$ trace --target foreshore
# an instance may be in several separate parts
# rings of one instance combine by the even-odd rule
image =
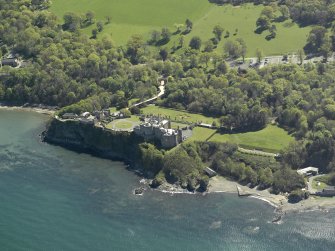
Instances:
[[[43,114],[52,115],[56,112],[56,109],[52,109],[48,107],[40,106],[14,106],[3,104],[0,103],[0,109],[5,110],[15,110],[22,111],[35,112]]]
[[[289,203],[287,197],[281,194],[277,195],[275,194],[271,194],[269,190],[259,190],[240,185],[236,182],[227,180],[226,178],[217,176],[210,179],[209,192],[218,192],[237,193],[237,186],[241,188],[245,194],[248,194],[247,198],[248,197],[259,199],[266,202],[275,208],[277,212],[283,212],[281,213],[292,212],[303,212],[317,210],[322,210],[326,211],[329,209],[335,208],[335,198],[330,198],[314,196],[310,196],[307,200],[303,200],[297,203]]]
[[[241,200],[242,198],[247,197],[258,199],[263,201],[267,203],[274,208],[277,213],[284,214],[286,213],[305,212],[318,210],[327,212],[330,208],[331,209],[335,208],[335,198],[327,198],[323,197],[311,196],[306,200],[301,201],[297,203],[289,203],[287,197],[281,194],[277,195],[275,194],[271,194],[269,190],[258,190],[255,188],[250,188],[246,186],[243,186],[234,181],[232,181],[220,176],[216,176],[212,178],[211,177],[207,193],[232,193],[238,195],[238,191],[237,186],[242,191],[245,196],[241,196]],[[165,193],[178,194],[182,193],[193,194],[185,189],[183,189],[175,185],[168,184],[164,184],[158,188],[158,190]]]

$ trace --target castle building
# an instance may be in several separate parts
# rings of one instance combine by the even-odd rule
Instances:
[[[179,130],[171,129],[171,123],[170,121],[165,119],[161,119],[160,117],[151,117],[149,118],[145,118],[145,122],[140,125],[135,127],[134,129],[134,133],[141,136],[145,139],[147,140],[151,140],[155,139],[160,141],[162,147],[165,148],[172,148],[176,146],[182,142],[183,140],[182,134],[182,130],[178,129]]]

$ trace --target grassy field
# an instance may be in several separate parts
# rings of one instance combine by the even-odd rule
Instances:
[[[214,6],[201,18],[195,22],[193,30],[187,38],[187,42],[192,36],[197,35],[204,39],[202,40],[207,40],[213,37],[212,31],[212,27],[219,23],[225,30],[223,34],[224,36],[226,31],[230,31],[230,37],[226,38],[223,37],[218,47],[222,51],[223,43],[229,39],[242,38],[245,40],[248,49],[247,56],[254,56],[256,48],[260,48],[265,55],[279,55],[288,52],[296,52],[298,48],[303,48],[306,42],[308,31],[309,33],[310,28],[299,28],[298,25],[294,24],[290,21],[279,23],[274,23],[277,28],[277,35],[275,39],[268,41],[264,38],[270,33],[266,31],[261,34],[257,34],[253,31],[257,28],[255,24],[263,7],[262,5],[255,6],[251,4],[247,4],[240,7],[234,7],[229,5],[223,6]],[[238,29],[237,33],[234,37],[235,29]]]
[[[203,115],[199,114],[195,114],[182,111],[179,111],[162,107],[151,105],[148,106],[140,110],[144,113],[142,114],[151,115],[149,114],[164,116],[170,117],[171,120],[180,122],[191,123],[202,121],[204,123],[212,124],[214,120],[215,121],[218,122],[218,119],[210,117],[207,117]]]
[[[320,181],[313,180],[312,183],[312,188],[317,190],[321,190],[329,186],[325,183]]]
[[[138,124],[139,124],[139,119],[138,121],[134,121],[129,118],[125,119],[118,119],[111,122],[107,125],[106,126],[107,128],[117,130],[129,130],[131,129]]]
[[[190,18],[192,20],[197,20],[206,14],[206,13],[211,6],[207,0],[127,0],[69,0],[53,0],[52,8],[51,9],[60,19],[66,12],[70,11],[78,13],[84,13],[90,10],[96,13],[96,20],[100,20],[104,21],[106,16],[110,16],[112,18],[111,25],[107,25],[104,30],[105,33],[112,34],[113,40],[119,44],[125,43],[132,34],[144,34],[145,36],[154,29],[160,29],[165,26],[166,26],[172,29],[175,23],[184,23],[186,18]]]
[[[193,132],[192,137],[188,138],[187,141],[206,141],[212,134],[216,132],[216,130],[205,128],[199,127],[195,127],[193,130]]]
[[[236,143],[242,147],[245,147],[251,149],[258,149],[268,151],[278,151],[288,146],[290,142],[294,141],[294,138],[291,136],[283,129],[273,125],[269,125],[264,129],[259,131],[253,132],[242,133],[232,134],[222,134],[222,135],[218,133],[213,136],[210,140],[211,141]]]
[[[214,135],[208,140],[214,142],[226,142],[235,143],[242,147],[249,149],[257,149],[265,151],[273,152],[277,152],[282,149],[286,147],[292,141],[295,139],[289,135],[286,131],[276,126],[270,125],[262,130],[254,132],[241,133],[235,134],[223,134],[215,133],[215,130],[211,129],[196,127],[193,131],[193,136],[188,140],[193,141],[203,141],[207,139],[212,135]]]
[[[233,38],[241,37],[245,40],[248,47],[248,56],[254,56],[256,48],[261,48],[265,55],[269,55],[282,54],[288,52],[294,52],[303,47],[306,41],[307,34],[311,28],[300,28],[289,21],[282,23],[274,23],[277,27],[277,37],[269,42],[265,38],[268,33],[259,34],[253,33],[256,27],[255,23],[263,7],[260,5],[256,6],[249,4],[234,7],[230,5],[218,6],[214,4],[210,4],[207,0],[98,0],[54,0],[51,9],[60,19],[66,12],[71,11],[84,14],[86,11],[91,10],[95,12],[97,21],[104,21],[106,16],[112,17],[111,23],[105,26],[103,33],[110,34],[115,42],[119,45],[125,44],[129,37],[134,34],[141,34],[147,39],[151,31],[155,29],[159,30],[163,27],[168,27],[171,31],[175,31],[174,25],[184,23],[187,17],[193,21],[193,31],[186,36],[186,44],[194,35],[198,35],[205,41],[213,37],[212,31],[213,25],[220,24],[227,30],[231,34],[229,38],[223,38],[218,47],[218,52],[222,52],[223,44],[225,40]],[[179,34],[172,37],[168,47],[170,47],[178,40]],[[91,30],[96,26],[86,27],[87,34],[91,34]],[[236,29],[238,29],[236,36],[232,36]]]

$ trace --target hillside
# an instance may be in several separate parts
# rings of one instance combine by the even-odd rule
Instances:
[[[54,0],[51,9],[61,20],[65,12],[74,12],[80,14],[84,14],[88,11],[94,11],[96,21],[105,21],[107,16],[111,17],[111,23],[104,26],[103,34],[109,34],[118,45],[125,44],[131,35],[136,34],[141,34],[144,38],[149,39],[150,33],[154,30],[159,30],[163,27],[168,27],[172,33],[176,30],[175,24],[183,24],[188,17],[193,23],[193,28],[191,32],[185,36],[186,45],[193,36],[200,36],[203,42],[208,40],[213,37],[212,30],[216,24],[221,24],[224,29],[224,35],[228,30],[231,36],[223,39],[218,46],[218,52],[222,52],[222,48],[225,41],[232,38],[244,38],[248,48],[247,56],[254,56],[256,48],[261,48],[266,55],[273,55],[296,51],[305,45],[310,27],[300,28],[290,20],[276,23],[277,30],[277,34],[276,38],[269,41],[264,38],[270,33],[266,32],[259,34],[254,33],[256,26],[256,21],[260,14],[263,8],[262,4],[257,6],[250,4],[239,6],[233,6],[229,5],[219,6],[210,3],[206,0],[186,0],[182,1],[174,0],[114,0],[110,1],[106,0],[98,0],[94,1],[84,0],[79,2],[75,0]],[[180,34],[172,35],[171,40],[167,46],[171,47],[178,42]],[[93,28],[95,28],[95,24],[85,28],[85,32],[90,35]]]

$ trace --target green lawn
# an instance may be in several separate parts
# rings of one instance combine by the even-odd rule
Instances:
[[[294,141],[294,138],[291,136],[283,129],[273,125],[269,125],[264,129],[259,131],[253,132],[242,133],[232,134],[222,134],[216,133],[209,141],[220,142],[228,142],[235,143],[243,147],[250,149],[258,149],[266,151],[278,151],[288,146],[290,142]]]
[[[186,125],[187,127],[187,125],[183,123],[171,122],[171,127],[174,129],[178,129],[178,126],[180,128],[184,128]]]
[[[118,119],[111,122],[107,125],[105,126],[110,129],[123,130],[129,130],[131,129],[138,124],[140,124],[139,123],[138,119],[136,122],[134,119],[134,122],[131,118],[128,118],[124,119]]]
[[[132,128],[132,126],[133,124],[127,121],[120,121],[116,123],[115,122],[115,127],[119,129],[128,129]]]
[[[161,107],[152,105],[150,105],[146,107],[141,109],[142,113],[147,115],[147,114],[151,115],[149,114],[164,116],[170,117],[171,120],[174,121],[189,123],[199,122],[200,121],[204,123],[212,124],[214,120],[215,121],[218,122],[218,119],[211,117],[207,117],[203,115],[199,114],[197,114],[189,113],[185,111],[180,111]]]
[[[314,180],[312,182],[312,188],[317,190],[321,190],[329,186],[325,183],[320,181]]]
[[[71,11],[84,14],[86,11],[91,10],[95,12],[97,21],[105,21],[106,15],[112,18],[111,24],[105,26],[103,33],[111,35],[113,40],[119,45],[125,44],[129,37],[134,34],[141,34],[147,39],[151,31],[155,29],[159,30],[164,26],[170,28],[171,31],[175,31],[174,25],[184,23],[187,17],[193,21],[193,31],[186,36],[186,45],[193,35],[199,35],[205,41],[212,37],[212,29],[214,25],[220,24],[225,28],[224,35],[227,30],[232,34],[227,39],[241,37],[245,40],[248,47],[248,56],[254,56],[256,48],[261,48],[265,55],[269,55],[282,54],[288,52],[294,52],[303,47],[306,41],[307,34],[311,28],[300,28],[296,25],[292,25],[290,21],[282,23],[274,23],[277,27],[277,37],[269,42],[265,38],[268,33],[259,34],[253,33],[256,27],[255,23],[263,7],[260,5],[245,4],[240,7],[228,5],[218,6],[214,4],[210,4],[208,0],[102,0],[54,0],[51,9],[60,19],[66,12]],[[171,47],[178,39],[179,35],[174,35],[167,47]],[[218,46],[218,52],[222,52],[223,43],[226,39],[224,37]],[[94,25],[84,30],[90,35]],[[236,27],[238,30],[237,35],[233,37]]]
[[[193,128],[192,137],[188,138],[187,141],[206,141],[212,134],[216,132],[216,130],[206,128],[198,127]]]
[[[126,119],[129,121],[134,122],[138,122],[139,124],[140,120],[140,117],[135,115],[133,115],[129,118]]]

